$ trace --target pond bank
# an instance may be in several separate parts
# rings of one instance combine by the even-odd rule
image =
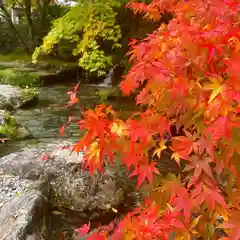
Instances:
[[[42,63],[37,65],[30,63],[22,63],[17,61],[15,62],[6,62],[0,61],[0,84],[10,84],[15,86],[26,87],[26,86],[30,87],[34,87],[42,85],[50,85],[63,82],[73,82],[80,78],[82,73],[82,69],[75,64],[69,64],[55,65],[57,66],[46,63]]]

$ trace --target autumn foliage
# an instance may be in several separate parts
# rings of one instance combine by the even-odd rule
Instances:
[[[172,13],[173,19],[166,25],[162,25],[154,32],[141,41],[131,40],[129,54],[132,67],[121,83],[121,88],[124,94],[128,95],[140,90],[136,98],[136,104],[144,106],[145,111],[135,113],[126,121],[118,119],[117,114],[110,106],[100,105],[93,110],[84,111],[84,118],[79,123],[81,129],[87,130],[85,136],[73,148],[77,151],[86,150],[84,164],[90,168],[92,174],[96,168],[103,171],[103,165],[114,161],[113,154],[118,153],[130,176],[138,176],[138,188],[144,184],[149,184],[149,196],[144,203],[126,216],[116,225],[111,225],[93,233],[88,239],[169,239],[170,235],[176,239],[188,239],[192,236],[208,239],[240,239],[240,117],[240,0],[153,0],[151,4],[147,5],[143,3],[133,2],[127,6],[134,11],[153,21],[159,19],[162,13],[166,10]],[[175,161],[179,166],[179,173],[163,174],[158,166],[164,152],[172,152],[172,158],[168,161]],[[180,134],[173,135],[171,130],[174,125]],[[86,233],[89,229],[89,224],[82,228]]]

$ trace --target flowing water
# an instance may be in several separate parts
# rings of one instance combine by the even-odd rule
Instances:
[[[71,114],[73,121],[81,120],[80,106],[77,104],[71,108],[67,108],[66,105],[68,101],[68,96],[67,92],[73,89],[75,82],[70,84],[62,84],[51,86],[38,87],[39,96],[39,100],[36,106],[26,109],[19,109],[13,113],[13,114],[21,124],[29,130],[32,136],[30,139],[19,141],[10,141],[7,143],[0,145],[0,155],[2,156],[12,152],[14,152],[24,148],[37,147],[42,147],[43,145],[63,139],[75,140],[79,139],[81,135],[78,125],[73,123],[67,128],[63,137],[59,136],[60,127],[65,123]],[[79,95],[81,107],[87,108],[91,108],[102,102],[96,94],[97,90],[102,87],[97,86],[81,84],[78,93]],[[111,104],[114,109],[118,110],[126,115],[128,115],[134,107],[134,103],[127,100],[125,101],[121,99],[121,101],[113,100],[107,102],[107,104]]]
[[[103,82],[98,85],[98,86],[103,87],[112,87],[112,84],[114,75],[114,71],[116,66],[112,68],[111,68],[106,77],[103,81]]]

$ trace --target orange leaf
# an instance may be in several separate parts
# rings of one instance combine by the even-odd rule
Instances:
[[[60,136],[63,136],[64,135],[65,125],[66,124],[62,125],[62,127],[60,129]]]

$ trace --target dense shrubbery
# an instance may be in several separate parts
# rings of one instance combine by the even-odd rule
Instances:
[[[4,69],[0,69],[0,84],[6,84],[23,87],[29,87],[38,86],[40,83],[40,78],[37,74],[29,72],[23,72],[7,68],[2,68]]]
[[[16,35],[14,34],[6,23],[0,23],[0,53],[5,54],[11,52],[16,49],[19,45],[19,42]]]

